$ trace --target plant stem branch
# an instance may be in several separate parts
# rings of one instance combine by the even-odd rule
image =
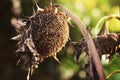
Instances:
[[[117,70],[112,72],[105,78],[108,79],[113,75],[117,73],[120,73],[120,70]]]
[[[100,80],[106,80],[102,65],[100,61],[99,57],[97,53],[97,51],[95,47],[94,43],[90,35],[86,29],[85,26],[80,19],[76,16],[69,10],[60,4],[54,4],[55,6],[61,8],[63,11],[64,12],[69,16],[70,16],[72,20],[76,23],[83,35],[87,43],[89,51],[89,55],[92,57],[95,64],[98,75]]]

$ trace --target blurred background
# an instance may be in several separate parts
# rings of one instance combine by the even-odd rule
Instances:
[[[17,35],[17,34],[13,26],[14,26],[14,24],[18,19],[22,19],[25,16],[31,16],[33,13],[33,7],[36,8],[33,0],[0,0],[0,80],[26,80],[27,72],[22,68],[22,64],[20,64],[16,65],[16,64],[18,60],[15,53],[17,41],[14,41],[10,40],[10,38]],[[76,64],[75,59],[74,52],[72,48],[71,48],[69,44],[70,43],[68,40],[68,42],[64,48],[58,54],[58,58],[60,59],[61,63],[62,64],[59,64],[54,60],[51,58],[46,59],[43,63],[40,64],[38,69],[36,69],[33,75],[30,80],[87,80],[86,75],[83,68],[86,61],[85,59],[86,57],[87,56],[83,55],[80,57],[80,61],[79,64]],[[97,23],[102,17],[111,15],[115,14],[120,16],[120,0],[54,0],[53,3],[59,3],[63,5],[70,10],[76,15],[84,22],[87,27],[90,27],[90,31],[91,35],[94,35],[95,34],[94,30]],[[112,62],[108,63],[108,60],[102,60],[102,61],[104,68],[105,74],[107,75],[113,71],[115,70],[119,70],[120,68],[120,58],[119,58],[115,55]],[[82,37],[80,30],[78,29],[73,21],[71,21],[74,27],[71,27],[70,25],[70,37],[72,41],[79,41]],[[110,32],[113,33],[119,33],[120,31],[120,20],[118,19],[111,19],[109,22],[108,27]],[[52,0],[37,0],[38,5],[43,8],[49,5],[51,1]],[[120,80],[120,73],[118,73],[109,78],[109,80]]]

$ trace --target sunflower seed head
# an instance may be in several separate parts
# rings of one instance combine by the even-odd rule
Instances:
[[[19,53],[19,57],[24,61],[24,65],[27,70],[29,71],[28,74],[28,80],[29,78],[29,73],[34,72],[34,69],[38,68],[38,66],[39,62],[43,62],[45,58],[51,57],[52,56],[56,61],[60,63],[59,59],[57,57],[57,52],[59,52],[65,45],[68,40],[69,36],[68,19],[67,21],[68,17],[67,18],[66,14],[65,14],[59,11],[58,12],[56,7],[51,5],[47,7],[44,9],[39,8],[37,4],[36,3],[37,8],[37,12],[35,13],[30,17],[26,21],[25,28],[23,32],[22,33],[22,37],[21,35],[20,39],[14,37],[13,39],[15,40],[18,39],[19,41],[17,53]]]

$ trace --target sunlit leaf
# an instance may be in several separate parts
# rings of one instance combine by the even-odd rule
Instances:
[[[101,29],[105,21],[107,20],[108,16],[104,16],[106,17],[101,18],[96,25],[92,33],[94,34],[92,35],[97,35]]]
[[[112,18],[109,22],[109,30],[112,32],[120,32],[120,20],[116,19],[117,18]]]

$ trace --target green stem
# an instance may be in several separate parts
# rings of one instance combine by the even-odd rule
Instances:
[[[105,78],[108,79],[113,75],[117,73],[120,73],[120,70],[117,70],[112,72]]]

